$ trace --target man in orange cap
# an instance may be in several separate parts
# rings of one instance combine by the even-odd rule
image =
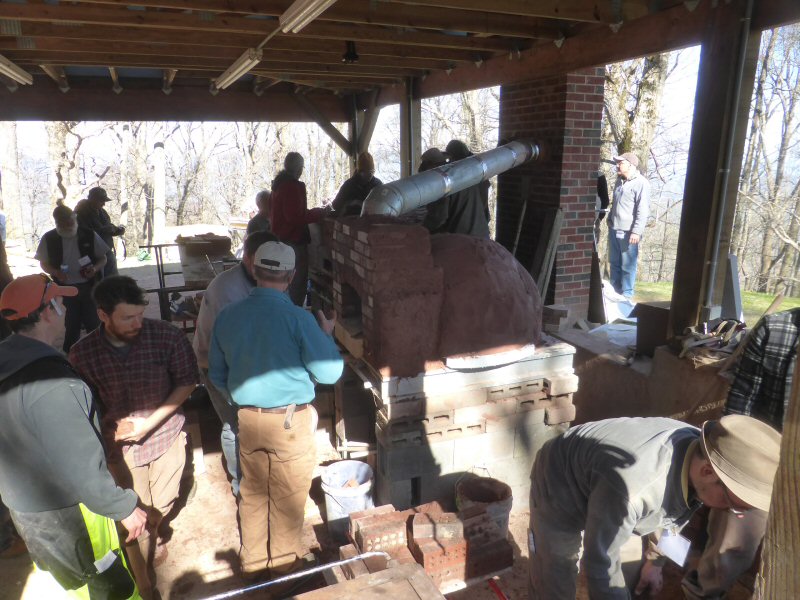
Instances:
[[[48,573],[66,590],[88,589],[89,596],[125,598],[140,598],[121,552],[113,521],[119,521],[128,532],[128,539],[133,540],[144,531],[146,519],[135,492],[117,487],[107,469],[92,392],[53,345],[64,332],[65,311],[62,298],[77,296],[76,287],[58,286],[45,275],[31,275],[16,279],[0,294],[0,312],[14,333],[0,344],[0,495],[37,566]]]

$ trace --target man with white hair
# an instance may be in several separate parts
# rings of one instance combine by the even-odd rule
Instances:
[[[295,253],[287,244],[270,241],[261,245],[255,253],[253,270],[257,285],[246,299],[226,307],[217,315],[209,351],[209,378],[216,387],[229,393],[238,408],[239,439],[241,476],[239,509],[241,541],[240,559],[243,576],[254,578],[267,570],[274,576],[280,576],[301,566],[302,532],[305,504],[316,462],[314,435],[317,418],[313,406],[315,383],[333,384],[341,377],[343,362],[332,336],[335,320],[318,311],[316,316],[293,304],[286,293],[295,274]]]
[[[613,158],[617,166],[618,179],[614,190],[612,204],[608,218],[609,237],[608,246],[610,269],[610,282],[617,293],[629,298],[633,296],[636,276],[639,247],[649,214],[650,189],[649,182],[639,171],[639,159],[633,152],[627,152]]]

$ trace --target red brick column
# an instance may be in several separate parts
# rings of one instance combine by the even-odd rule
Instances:
[[[586,318],[588,309],[596,181],[600,164],[601,122],[603,99],[604,68],[596,67],[573,73],[502,87],[500,103],[500,142],[529,137],[544,141],[548,148],[548,157],[502,174],[498,179],[497,240],[511,251],[517,233],[523,201],[562,208],[564,217],[554,270],[548,290],[540,290],[546,304],[570,305],[572,318]],[[521,263],[529,268],[537,245],[541,227],[541,211],[533,204],[528,204],[516,254]]]

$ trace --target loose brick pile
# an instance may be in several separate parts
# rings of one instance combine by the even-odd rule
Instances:
[[[457,514],[445,512],[440,503],[434,502],[399,512],[390,504],[350,514],[350,534],[353,544],[340,548],[340,558],[351,558],[360,553],[372,551],[386,551],[398,564],[417,561],[440,589],[447,589],[471,579],[482,577],[512,566],[513,562],[513,549],[483,507],[472,507]],[[380,559],[369,559],[344,567],[345,577],[350,578],[385,568],[390,564]]]

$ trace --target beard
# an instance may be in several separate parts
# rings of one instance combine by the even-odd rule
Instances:
[[[134,330],[121,331],[112,325],[110,327],[107,323],[106,328],[107,332],[111,334],[116,339],[127,344],[132,342],[136,340],[141,332],[141,328]]]
[[[78,227],[77,222],[76,224],[68,228],[55,227],[59,236],[63,238],[72,238],[77,235]]]

